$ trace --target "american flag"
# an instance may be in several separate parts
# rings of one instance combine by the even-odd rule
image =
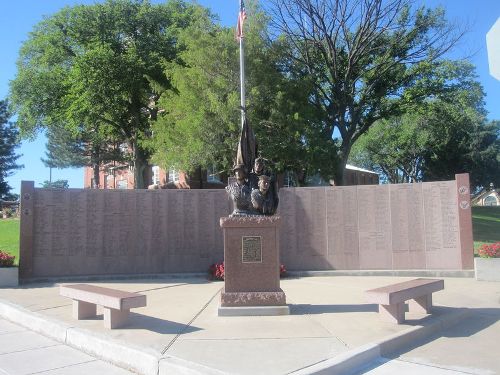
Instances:
[[[236,33],[236,37],[238,40],[242,38],[243,38],[243,27],[244,21],[246,18],[246,12],[244,2],[243,0],[240,0],[240,9],[239,13],[238,18]]]

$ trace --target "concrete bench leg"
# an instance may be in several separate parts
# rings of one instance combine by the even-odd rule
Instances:
[[[388,322],[400,324],[405,320],[405,303],[397,303],[399,304],[387,305],[379,304],[379,314],[383,320]]]
[[[125,324],[128,318],[129,313],[130,309],[120,310],[103,307],[104,322],[104,326],[109,329],[117,328]]]
[[[77,319],[78,320],[84,319],[96,316],[96,307],[98,307],[94,304],[81,301],[77,300],[73,300],[72,303],[73,314],[73,318]]]
[[[427,294],[429,295],[422,296],[409,301],[409,305],[410,311],[414,312],[430,314],[432,309],[432,294]]]

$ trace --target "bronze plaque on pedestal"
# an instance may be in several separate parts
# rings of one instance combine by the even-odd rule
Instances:
[[[242,263],[262,263],[262,236],[242,236]]]

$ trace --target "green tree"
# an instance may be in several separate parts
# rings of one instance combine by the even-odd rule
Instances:
[[[50,181],[45,181],[41,184],[43,188],[47,188],[64,189],[68,189],[69,187],[69,185],[68,180],[60,179],[52,182]]]
[[[165,93],[160,101],[160,107],[165,108],[153,129],[154,136],[152,146],[155,151],[153,161],[166,168],[173,167],[189,171],[199,166],[210,167],[214,165],[227,172],[233,165],[240,127],[239,70],[239,44],[234,37],[234,30],[216,25],[208,15],[180,33],[179,40],[183,50],[175,61],[167,65],[166,72],[172,83],[172,88]],[[315,151],[326,143],[331,143],[327,149],[334,149],[333,140],[325,141],[317,128],[305,126],[315,114],[308,104],[309,81],[306,77],[289,79],[282,70],[285,58],[282,43],[265,41],[264,33],[269,21],[255,4],[251,2],[247,6],[248,21],[245,25],[245,40],[247,99],[247,117],[255,131],[260,153],[271,161],[276,171],[287,169],[302,172],[306,170],[315,170],[326,163],[317,156],[323,155]]]
[[[87,165],[84,157],[86,149],[84,142],[74,138],[71,133],[65,128],[61,126],[53,126],[47,130],[47,139],[45,157],[41,159],[46,166],[52,168],[57,168],[82,167]]]
[[[156,104],[162,92],[170,84],[163,73],[164,62],[174,59],[178,51],[176,42],[178,30],[185,27],[203,11],[199,6],[187,4],[180,0],[172,0],[167,3],[152,5],[149,1],[133,0],[107,0],[106,2],[88,6],[67,7],[37,24],[22,47],[18,61],[18,72],[11,86],[11,95],[13,104],[23,136],[33,136],[38,129],[62,126],[70,131],[76,139],[83,140],[91,152],[100,152],[116,143],[125,143],[128,147],[129,158],[134,170],[136,188],[144,188],[144,172],[150,154],[143,145],[151,133],[151,122],[155,120],[157,112]],[[96,166],[100,156],[93,159]]]
[[[114,161],[124,163],[128,163],[131,161],[126,159],[123,150],[118,143],[111,144],[112,138],[104,139],[97,130],[85,133],[74,134],[65,127],[54,125],[48,129],[46,134],[48,139],[46,146],[47,150],[45,154],[46,158],[41,159],[45,166],[51,169],[56,168],[84,167],[85,166],[91,167],[93,171],[93,188],[99,188],[99,172],[108,164]]]
[[[361,137],[353,149],[352,160],[366,166],[381,171],[390,183],[445,180],[454,179],[456,173],[470,173],[471,185],[475,188],[487,186],[492,182],[496,184],[500,177],[500,157],[499,122],[487,122],[484,107],[484,94],[471,65],[466,63],[455,63],[448,66],[446,78],[454,82],[439,95],[430,98],[402,116],[380,121],[373,125],[368,132]]]
[[[289,65],[286,71],[288,75],[300,77],[309,76],[312,82],[312,88],[309,94],[310,105],[322,113],[320,123],[310,122],[323,129],[323,134],[329,140],[337,135],[338,157],[331,162],[336,164],[334,176],[322,175],[326,179],[334,177],[336,184],[342,185],[343,172],[353,145],[376,121],[399,115],[406,110],[407,106],[438,92],[442,89],[442,82],[434,75],[443,54],[449,50],[461,36],[462,32],[445,21],[442,9],[431,10],[423,8],[412,9],[413,0],[374,0],[360,1],[340,0],[336,1],[322,0],[269,0],[269,10],[273,18],[272,36],[283,40],[288,46]],[[327,151],[318,147],[318,152]]]
[[[20,143],[18,139],[18,131],[15,125],[9,122],[10,115],[7,108],[8,106],[6,101],[0,99],[0,199],[5,200],[11,200],[15,197],[10,192],[11,188],[5,179],[12,175],[14,171],[24,167],[21,165],[17,164],[17,160],[22,155],[16,155],[15,150],[19,147]]]
[[[419,114],[409,113],[402,116],[376,122],[354,145],[350,157],[350,162],[375,171],[381,174],[382,180],[391,183],[403,183],[418,182],[423,180],[424,157],[430,144],[430,136],[424,120]]]

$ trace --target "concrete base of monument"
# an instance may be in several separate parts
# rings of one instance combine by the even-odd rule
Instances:
[[[219,309],[219,316],[246,316],[281,315],[290,315],[290,309],[286,303],[286,295],[280,288],[279,291],[273,292],[226,292],[222,290]]]
[[[228,292],[222,291],[221,296],[220,304],[218,312],[218,316],[259,316],[282,315],[290,315],[289,306],[286,305],[286,295],[280,288],[279,291],[271,292]]]
[[[221,293],[221,306],[226,307],[271,306],[282,306],[286,305],[286,296],[281,288],[276,291],[258,291],[252,292],[248,291],[226,292],[224,288]]]
[[[290,311],[289,306],[248,306],[226,307],[220,306],[218,309],[218,316],[270,316],[289,315]]]

